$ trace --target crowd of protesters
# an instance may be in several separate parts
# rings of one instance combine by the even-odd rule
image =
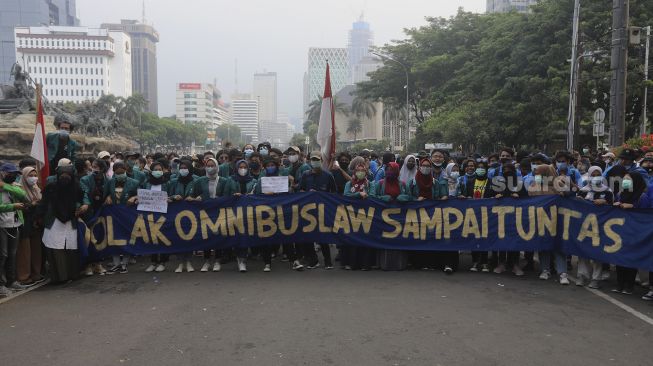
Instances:
[[[365,150],[357,154],[341,151],[326,165],[320,152],[307,153],[295,145],[283,151],[265,142],[189,156],[172,153],[101,152],[94,157],[81,158],[76,155],[77,145],[70,135],[74,125],[61,117],[54,120],[58,131],[47,136],[51,175],[39,188],[39,174],[36,161],[24,158],[19,164],[5,163],[0,166],[0,298],[45,281],[46,274],[52,283],[64,283],[83,275],[127,273],[129,264],[137,260],[128,256],[113,256],[107,269],[99,262],[80,264],[76,227],[78,218],[88,219],[104,205],[138,205],[137,189],[167,191],[169,202],[210,200],[219,197],[263,194],[258,180],[262,177],[287,176],[289,192],[321,191],[361,199],[373,198],[387,202],[515,198],[543,195],[557,195],[625,209],[653,207],[653,151],[622,149],[619,154],[597,152],[585,145],[580,152],[557,151],[552,157],[540,152],[518,152],[503,147],[498,153],[487,155],[452,156],[446,151],[438,150],[401,156],[388,152],[380,154]],[[261,247],[207,250],[202,253],[179,253],[175,255],[174,273],[193,272],[192,256],[199,254],[205,258],[200,272],[219,272],[224,264],[236,260],[238,271],[247,272],[247,258],[262,257],[264,272],[272,271],[272,258],[279,259],[298,271],[320,267],[332,269],[336,260],[344,270],[368,270],[389,266],[441,270],[450,275],[460,269],[459,251],[382,251],[364,247],[338,246],[337,257],[332,259],[331,244],[306,242]],[[472,264],[468,271],[501,273],[510,271],[517,276],[524,276],[526,272],[539,273],[539,279],[547,280],[555,274],[560,284],[570,285],[571,258],[558,251],[536,252],[471,252]],[[612,265],[578,257],[576,285],[597,288],[611,276]],[[639,278],[638,269],[616,266],[617,285],[614,292],[631,295]],[[168,269],[169,255],[156,254],[140,260],[150,260],[145,272],[162,272]],[[653,300],[653,290],[643,296],[643,300]],[[323,264],[318,260],[318,251],[322,252]],[[638,283],[648,286],[645,280]]]

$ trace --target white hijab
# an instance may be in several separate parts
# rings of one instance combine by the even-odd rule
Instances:
[[[400,172],[399,180],[404,183],[407,184],[415,177],[417,172],[418,166],[418,159],[413,155],[408,155],[405,159],[401,169]],[[409,169],[407,166],[407,162],[412,158],[415,161],[415,165],[413,169]]]

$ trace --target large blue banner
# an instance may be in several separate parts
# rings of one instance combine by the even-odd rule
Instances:
[[[83,254],[94,259],[113,254],[143,255],[157,253],[180,253],[200,250],[233,247],[249,247],[274,244],[311,242],[364,246],[384,249],[489,251],[496,250],[521,251],[558,250],[608,263],[653,270],[653,210],[627,210],[599,206],[580,200],[551,195],[521,199],[503,198],[499,199],[428,201],[391,204],[372,199],[360,200],[327,193],[310,192],[269,196],[259,195],[221,198],[204,202],[183,202],[170,204],[166,214],[137,211],[134,207],[106,206],[88,223],[78,227]]]

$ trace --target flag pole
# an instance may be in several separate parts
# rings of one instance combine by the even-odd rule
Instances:
[[[39,124],[39,116],[41,111],[42,105],[42,94],[41,96],[42,90],[42,86],[39,82],[36,85],[36,104],[37,106],[35,122],[35,126]],[[37,160],[36,163],[36,168],[37,176],[41,179],[41,162]],[[44,189],[45,185],[45,181],[39,179],[41,187],[41,189]]]

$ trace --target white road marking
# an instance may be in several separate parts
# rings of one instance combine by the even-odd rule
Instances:
[[[638,318],[643,321],[653,326],[653,318],[650,317],[640,312],[616,299],[601,291],[584,286],[585,289],[597,296],[609,302],[623,310]],[[572,284],[576,282],[575,278],[571,276],[568,277],[572,282]]]
[[[49,283],[49,279],[41,283],[19,292],[17,292],[7,297],[0,299],[0,304],[2,304],[18,297],[32,291],[41,287]]]

